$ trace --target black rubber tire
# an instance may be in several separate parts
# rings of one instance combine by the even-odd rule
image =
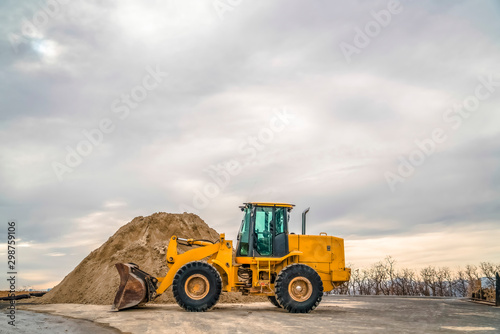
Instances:
[[[222,281],[219,273],[212,265],[199,261],[194,261],[188,263],[179,269],[175,275],[172,286],[174,296],[179,306],[190,312],[203,312],[212,308],[218,302],[222,288]],[[201,275],[205,277],[209,284],[209,290],[206,296],[201,299],[193,299],[185,292],[185,285],[188,278],[196,274]]]
[[[279,308],[282,308],[280,304],[278,302],[275,296],[268,296],[268,300],[275,306]]]
[[[318,273],[312,268],[306,265],[295,263],[286,267],[279,273],[275,283],[275,292],[278,303],[286,310],[292,313],[308,313],[316,308],[322,300],[323,292],[323,283]],[[289,292],[289,286],[293,279],[298,277],[302,277],[308,279],[312,287],[312,292],[308,299],[303,301],[298,301],[292,298]]]

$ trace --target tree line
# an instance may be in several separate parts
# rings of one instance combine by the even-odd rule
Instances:
[[[489,262],[482,262],[478,265],[467,265],[463,268],[452,270],[448,267],[440,267],[428,266],[419,270],[404,268],[397,268],[395,259],[390,256],[376,263],[367,268],[351,268],[351,277],[349,281],[334,290],[333,294],[367,295],[437,296],[442,297],[467,297],[481,288],[489,291],[494,289],[496,279],[495,274],[500,272],[500,265]]]

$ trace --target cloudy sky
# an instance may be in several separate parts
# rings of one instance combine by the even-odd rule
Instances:
[[[121,226],[137,216],[160,212],[194,211],[218,231],[234,239],[242,217],[237,205],[247,201],[275,201],[296,203],[291,230],[300,232],[300,212],[310,206],[308,233],[324,232],[345,238],[347,261],[360,268],[392,254],[400,266],[419,268],[429,265],[453,267],[484,261],[500,262],[500,112],[500,5],[495,1],[401,1],[192,1],[23,1],[7,0],[0,3],[0,142],[0,193],[1,239],[6,240],[8,219],[17,221],[19,286],[52,287]],[[6,247],[1,248],[0,255],[6,263]]]

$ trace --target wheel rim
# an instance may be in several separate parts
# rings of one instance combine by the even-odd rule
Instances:
[[[189,298],[196,300],[202,299],[208,294],[210,285],[206,277],[200,274],[194,274],[187,279],[185,285],[185,291]]]
[[[300,276],[291,280],[288,289],[289,294],[294,301],[302,302],[308,300],[312,294],[313,288],[311,282],[305,277]]]

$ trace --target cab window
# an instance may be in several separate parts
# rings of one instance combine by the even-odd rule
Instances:
[[[278,235],[285,232],[285,222],[286,208],[276,208],[275,220],[276,228],[276,235]]]
[[[272,232],[272,227],[273,209],[265,207],[257,207],[255,212],[256,216],[255,221],[255,233],[257,240],[257,252],[262,256],[272,256],[272,239],[273,241]]]

